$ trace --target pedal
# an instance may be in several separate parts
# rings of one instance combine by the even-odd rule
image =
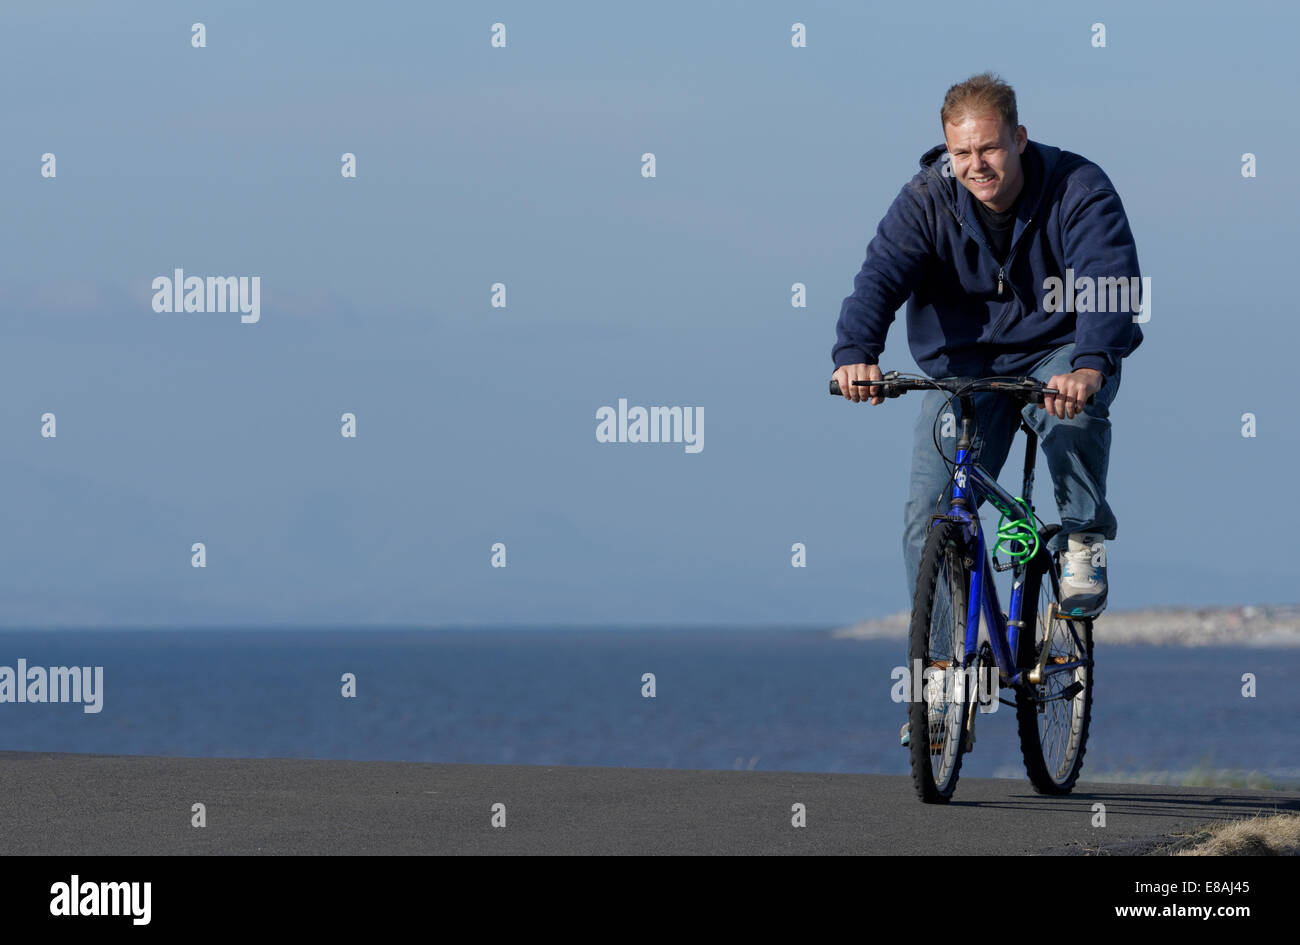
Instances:
[[[1035,666],[1030,669],[1027,674],[1028,682],[1037,686],[1041,684],[1044,678],[1043,674],[1048,656],[1051,629],[1055,620],[1060,617],[1056,601],[1049,601],[1047,615],[1048,639],[1039,642],[1039,654]],[[1039,711],[1043,711],[1040,702]]]
[[[987,639],[980,645],[977,662],[978,670],[975,695],[979,713],[988,714],[995,712],[1000,693],[1000,677],[990,644]],[[983,622],[983,614],[981,610],[981,622]]]

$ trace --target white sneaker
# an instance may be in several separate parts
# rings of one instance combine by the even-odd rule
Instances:
[[[1075,533],[1068,536],[1068,549],[1060,554],[1061,597],[1059,603],[1061,612],[1068,616],[1095,617],[1105,609],[1108,589],[1106,575],[1106,555],[1103,535],[1096,533]]]

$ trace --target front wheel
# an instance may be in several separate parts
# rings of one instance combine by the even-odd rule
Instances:
[[[909,678],[912,691],[909,697],[910,757],[914,786],[921,800],[928,803],[947,803],[954,793],[964,751],[967,721],[971,708],[964,669],[967,605],[971,580],[959,525],[943,520],[931,528],[921,559],[909,637]]]
[[[1023,586],[1023,626],[1019,639],[1018,665],[1026,675],[1016,694],[1017,717],[1022,754],[1029,779],[1039,794],[1066,795],[1073,789],[1081,770],[1088,735],[1093,689],[1092,619],[1064,619],[1054,608],[1059,599],[1059,583],[1052,555],[1045,545],[1060,526],[1053,526],[1040,537],[1040,551],[1028,565]],[[1047,653],[1040,681],[1036,685],[1028,680],[1029,667],[1036,667],[1045,646]]]

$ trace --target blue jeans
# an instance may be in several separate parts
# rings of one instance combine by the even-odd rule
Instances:
[[[1046,459],[1061,516],[1061,530],[1048,546],[1053,553],[1066,549],[1069,533],[1096,532],[1108,539],[1116,538],[1117,521],[1105,498],[1111,434],[1109,410],[1120,384],[1119,366],[1114,376],[1106,380],[1093,401],[1071,420],[1061,420],[1034,405],[1020,405],[1012,398],[998,393],[978,393],[973,396],[978,427],[973,444],[973,460],[998,478],[1022,418],[1038,434],[1041,451]],[[930,514],[946,511],[951,495],[951,475],[934,445],[936,435],[949,460],[954,462],[961,415],[959,400],[951,401],[954,435],[943,437],[943,419],[934,427],[934,419],[949,395],[944,391],[927,392],[914,431],[911,484],[904,514],[904,557],[908,601],[914,597]],[[1056,374],[1070,373],[1073,342],[1051,352],[1025,373],[1045,383]],[[1010,490],[1014,496],[1019,490],[1021,463],[1017,463],[1016,485]]]

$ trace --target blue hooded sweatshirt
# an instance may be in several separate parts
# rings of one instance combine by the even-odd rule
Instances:
[[[1073,341],[1072,368],[1095,368],[1106,376],[1142,342],[1139,301],[1123,290],[1143,289],[1134,242],[1120,198],[1103,170],[1079,155],[1030,141],[1039,161],[1022,161],[1027,177],[1006,262],[997,262],[974,211],[972,194],[953,176],[945,176],[945,145],[934,146],[921,157],[921,169],[899,193],[867,248],[865,261],[854,281],[854,292],[842,304],[832,356],[835,366],[877,363],[896,312],[906,300],[908,342],[916,363],[931,377],[1021,375],[1054,349]],[[1140,292],[1142,305],[1150,305],[1149,292]]]

